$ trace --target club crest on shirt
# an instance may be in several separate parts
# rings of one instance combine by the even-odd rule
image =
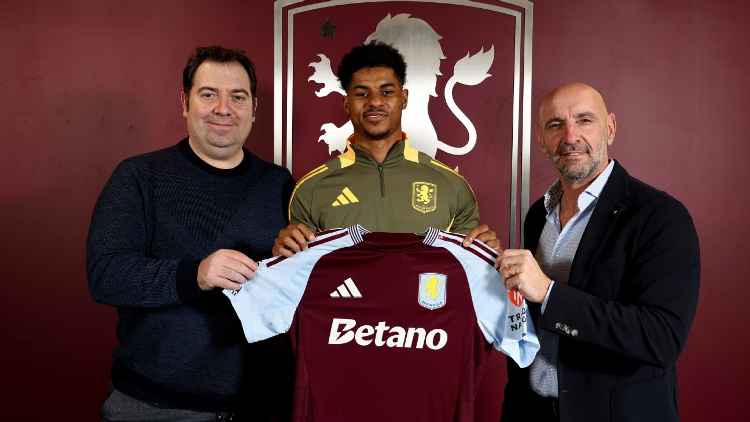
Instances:
[[[425,214],[437,210],[437,185],[433,183],[417,181],[412,183],[412,207],[417,211]]]
[[[524,298],[520,292],[516,289],[512,289],[507,292],[508,296],[509,299],[512,304],[518,307],[522,306],[524,302]]]
[[[418,301],[419,305],[427,309],[434,310],[445,306],[446,300],[447,276],[439,273],[420,273],[419,278]]]

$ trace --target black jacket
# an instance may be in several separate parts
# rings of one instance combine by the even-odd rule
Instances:
[[[573,261],[568,284],[556,283],[551,292],[544,315],[539,315],[539,306],[529,306],[538,330],[550,330],[560,336],[558,369],[560,421],[678,421],[676,361],[685,343],[697,306],[700,269],[698,239],[690,214],[680,202],[632,177],[616,162],[586,228]],[[527,421],[534,394],[529,388],[528,369],[521,369],[508,359],[508,381],[503,408],[503,422]],[[535,252],[545,222],[546,210],[541,199],[529,209],[524,225],[524,236],[527,248]]]

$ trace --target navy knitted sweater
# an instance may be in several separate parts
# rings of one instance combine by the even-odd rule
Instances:
[[[87,265],[90,292],[97,302],[116,306],[118,313],[117,337],[119,342],[114,353],[113,386],[126,394],[162,406],[210,411],[234,409],[240,397],[251,397],[247,383],[272,384],[276,381],[263,377],[292,373],[288,367],[273,367],[287,365],[286,357],[269,350],[279,344],[247,345],[239,322],[226,298],[218,291],[202,292],[196,282],[199,261],[219,249],[235,249],[256,260],[268,257],[276,235],[287,223],[286,209],[294,182],[287,170],[259,159],[245,149],[242,163],[230,170],[215,169],[195,155],[186,139],[172,147],[128,159],[120,163],[103,189],[94,210],[87,245]]]

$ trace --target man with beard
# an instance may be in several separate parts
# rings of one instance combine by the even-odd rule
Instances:
[[[413,148],[406,134],[401,130],[401,113],[407,107],[408,93],[403,87],[406,77],[406,65],[400,53],[391,46],[376,41],[354,48],[342,58],[338,71],[338,76],[345,91],[344,108],[353,124],[354,132],[349,138],[347,149],[338,157],[313,170],[299,180],[293,194],[289,209],[290,225],[279,233],[273,248],[274,255],[289,256],[306,248],[315,237],[313,232],[359,224],[371,231],[394,232],[423,232],[430,227],[467,234],[467,244],[477,238],[494,248],[500,248],[495,233],[479,223],[479,212],[475,197],[467,182],[450,168]]]
[[[502,421],[678,421],[675,363],[684,345],[697,307],[700,267],[697,235],[689,213],[678,200],[630,176],[617,161],[609,159],[607,147],[613,144],[616,130],[615,114],[608,112],[603,97],[594,88],[578,82],[558,87],[543,99],[539,113],[538,140],[560,175],[559,180],[529,209],[523,229],[527,250],[504,250],[496,262],[508,289],[516,288],[528,302],[542,348],[529,368],[522,369],[509,360]]]

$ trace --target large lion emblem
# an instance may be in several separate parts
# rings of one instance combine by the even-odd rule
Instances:
[[[485,52],[483,47],[474,56],[468,53],[454,64],[453,74],[445,85],[444,96],[447,105],[453,114],[465,127],[468,135],[465,144],[459,147],[448,144],[440,140],[429,115],[429,105],[430,97],[438,97],[436,90],[438,76],[443,75],[440,71],[440,63],[445,57],[440,42],[441,36],[424,20],[412,17],[408,14],[399,14],[392,17],[390,14],[379,22],[374,32],[367,37],[365,42],[376,40],[392,45],[403,55],[407,65],[407,78],[405,86],[409,91],[409,102],[402,117],[402,128],[409,136],[413,146],[434,158],[438,149],[452,155],[466,155],[476,146],[477,134],[475,126],[453,100],[453,90],[456,84],[473,86],[481,83],[490,75],[488,71],[494,60],[494,45]],[[345,95],[336,76],[332,70],[330,59],[324,54],[318,54],[319,61],[310,63],[314,73],[307,80],[324,85],[314,93],[318,97],[324,97],[334,92]],[[322,134],[317,141],[324,141],[328,146],[329,153],[345,151],[347,137],[354,131],[351,121],[339,126],[329,122],[321,125]]]

